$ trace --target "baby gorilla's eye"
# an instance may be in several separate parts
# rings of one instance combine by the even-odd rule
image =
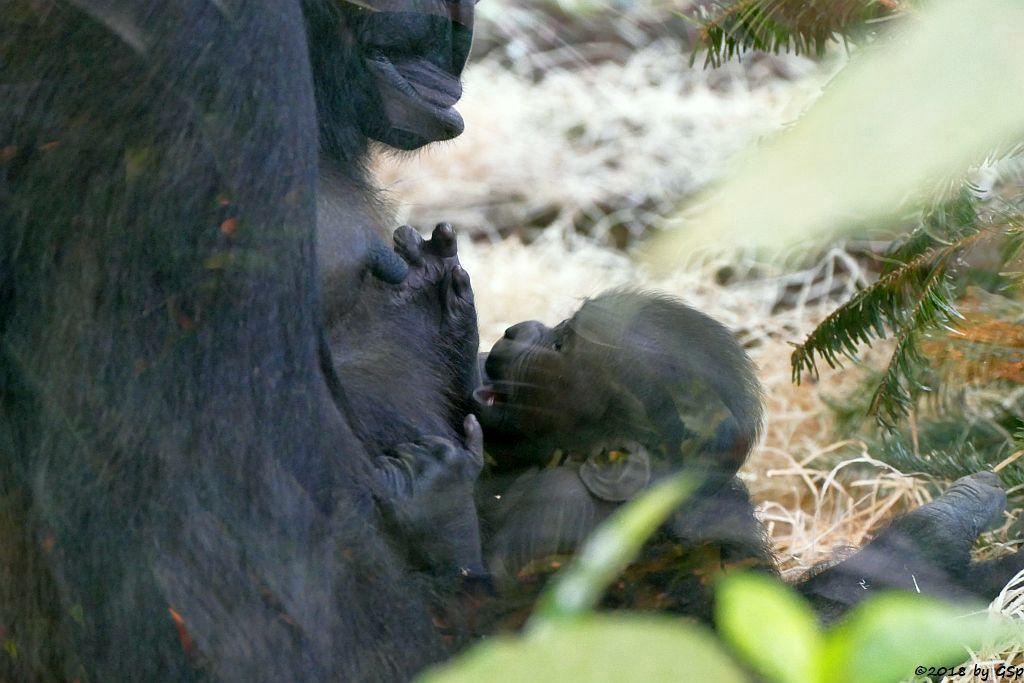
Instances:
[[[562,339],[558,339],[554,341],[552,346],[555,351],[561,351],[562,349]]]

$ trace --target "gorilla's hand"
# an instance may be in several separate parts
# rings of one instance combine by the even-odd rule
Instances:
[[[440,223],[435,228],[430,239],[426,240],[413,228],[407,225],[399,227],[394,234],[395,251],[409,265],[409,273],[398,289],[400,297],[416,302],[416,305],[433,311],[432,319],[436,320],[446,349],[445,374],[452,377],[451,396],[458,406],[468,412],[470,397],[479,384],[477,361],[479,342],[474,296],[469,276],[459,261],[455,231],[449,223]]]
[[[475,417],[470,415],[464,419],[465,443],[460,445],[442,437],[430,436],[394,447],[378,461],[375,473],[378,503],[385,517],[416,560],[427,568],[440,573],[455,572],[468,578],[486,574],[482,564],[479,526],[474,497],[474,487],[483,465],[483,438],[481,429]]]

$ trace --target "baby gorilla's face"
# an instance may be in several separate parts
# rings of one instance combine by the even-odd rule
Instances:
[[[482,373],[482,385],[474,394],[476,409],[487,438],[488,449],[501,451],[506,444],[513,449],[515,459],[547,459],[555,449],[575,445],[565,441],[586,440],[595,433],[607,431],[610,410],[619,410],[621,401],[616,399],[622,392],[615,379],[621,372],[619,357],[625,325],[629,318],[620,311],[610,312],[590,301],[572,318],[552,328],[535,321],[523,322],[509,328],[488,354]]]
[[[572,428],[581,419],[592,417],[598,406],[593,403],[593,392],[581,392],[581,378],[586,375],[579,366],[587,360],[587,348],[579,348],[578,340],[567,320],[553,329],[535,321],[527,321],[508,328],[503,338],[496,343],[488,355],[484,367],[483,384],[475,393],[482,423],[485,427],[511,435],[538,436],[555,431],[563,432]]]

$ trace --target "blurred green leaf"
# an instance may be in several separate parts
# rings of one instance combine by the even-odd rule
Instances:
[[[628,565],[637,555],[645,541],[692,492],[696,487],[696,478],[686,472],[662,480],[639,498],[620,508],[594,532],[570,565],[558,575],[538,601],[538,607],[527,627],[542,628],[555,621],[579,617],[595,606],[606,588]]]
[[[906,594],[887,594],[870,600],[857,607],[838,625],[828,633],[820,664],[821,676],[838,683],[886,683],[908,677],[916,666],[952,665],[967,658],[967,648],[976,650],[1015,638],[1019,640],[1024,633],[1019,626],[1008,619],[986,612],[964,615],[962,606],[952,606],[923,596]]]
[[[421,683],[500,683],[584,681],[588,683],[634,681],[646,683],[692,681],[730,683],[748,680],[728,657],[706,629],[671,617],[595,616],[555,625],[541,637],[518,638],[498,636],[474,648],[453,663],[427,672],[417,680]]]
[[[795,591],[777,579],[759,574],[736,574],[724,578],[716,589],[716,624],[723,639],[757,670],[772,680],[787,683],[812,683],[826,679],[818,678],[818,663],[823,645],[823,638],[814,615],[809,606]]]
[[[1024,136],[1024,50],[1020,49],[1021,28],[1024,24],[1024,4],[1016,0],[934,0],[854,58],[801,120],[757,151],[709,196],[701,198],[701,208],[686,219],[695,228],[669,233],[650,250],[656,263],[669,267],[700,243],[785,247],[827,231],[858,226],[887,215],[904,200],[939,178],[959,175],[993,149]]]

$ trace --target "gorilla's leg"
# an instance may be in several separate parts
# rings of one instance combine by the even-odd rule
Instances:
[[[609,608],[666,610],[711,621],[714,578],[729,571],[752,570],[775,574],[775,564],[763,526],[757,519],[746,489],[738,479],[732,478],[721,486],[705,488],[693,495],[645,545],[638,559],[627,569],[625,580],[612,585],[602,605]],[[508,606],[499,616],[506,626],[519,624],[509,613],[517,613],[525,599],[536,594],[551,572],[577,551],[596,528],[622,505],[595,497],[579,477],[579,464],[572,463],[552,468],[527,470],[504,489],[495,488],[502,475],[483,482],[478,495],[485,523],[485,544],[488,564]]]
[[[1006,496],[996,474],[985,472],[958,479],[942,496],[896,520],[870,543],[847,559],[800,584],[798,589],[812,601],[824,621],[830,621],[880,589],[897,589],[922,593],[955,600],[990,600],[1002,585],[993,590],[993,583],[1004,577],[1009,580],[1015,560],[997,560],[992,563],[971,563],[970,552],[980,532],[1000,515],[1005,508]],[[985,579],[983,585],[973,585],[972,578]]]
[[[749,568],[775,573],[775,561],[764,525],[756,518],[754,505],[744,484],[736,476],[719,486],[702,488],[695,493],[672,518],[669,526],[674,536],[689,545],[697,546],[715,543],[721,550],[722,569]]]

